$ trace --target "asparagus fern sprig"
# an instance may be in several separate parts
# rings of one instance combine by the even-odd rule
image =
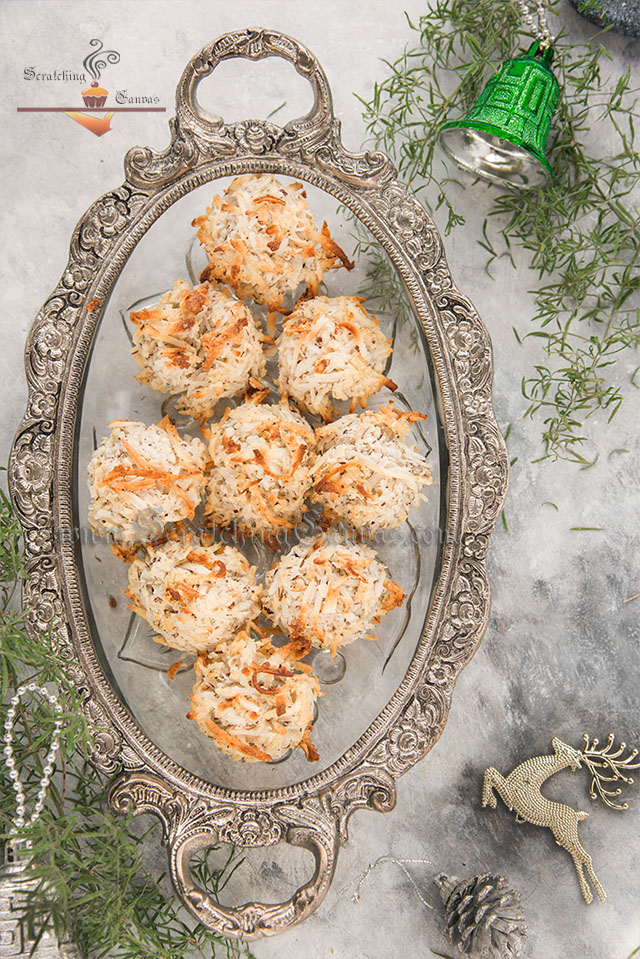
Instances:
[[[589,464],[585,423],[597,411],[611,421],[623,401],[618,359],[640,345],[640,236],[637,207],[640,184],[640,160],[635,142],[638,90],[633,88],[630,70],[612,80],[606,67],[611,58],[599,35],[584,43],[576,42],[566,26],[559,29],[553,68],[562,92],[547,148],[555,178],[546,186],[525,192],[491,187],[492,207],[477,238],[487,253],[487,268],[498,257],[514,258],[515,250],[525,251],[534,280],[535,310],[529,321],[514,330],[519,341],[535,337],[540,345],[539,358],[522,379],[523,414],[542,419],[544,457],[569,459],[584,466]],[[463,115],[482,90],[491,72],[532,41],[521,26],[515,5],[497,0],[438,0],[415,24],[407,18],[413,38],[399,59],[385,62],[386,77],[375,84],[371,98],[360,102],[371,143],[393,157],[401,177],[432,209],[444,211],[446,233],[466,222],[455,196],[450,175],[439,161],[437,139],[444,121]],[[365,244],[372,282],[382,299],[395,296],[393,281],[374,246]],[[558,0],[550,0],[550,13],[562,12]]]

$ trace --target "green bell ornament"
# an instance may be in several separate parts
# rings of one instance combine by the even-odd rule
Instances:
[[[537,38],[525,53],[506,62],[489,81],[475,104],[464,119],[447,122],[440,133],[440,144],[461,168],[499,184],[528,189],[543,185],[553,174],[545,152],[552,117],[559,95],[559,84],[550,68],[553,57],[552,42],[541,1],[537,2],[537,23],[526,0],[516,0],[524,19],[532,28]]]

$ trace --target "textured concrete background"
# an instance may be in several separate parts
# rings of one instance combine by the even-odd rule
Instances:
[[[579,831],[609,897],[607,903],[583,904],[571,861],[545,831],[516,823],[506,809],[480,810],[482,770],[491,763],[506,773],[525,757],[548,751],[554,734],[579,746],[583,730],[603,739],[611,729],[628,742],[640,741],[638,694],[638,602],[622,603],[640,590],[638,496],[640,465],[637,400],[629,383],[638,356],[623,359],[616,376],[629,398],[611,425],[594,418],[589,427],[601,453],[598,464],[584,473],[569,465],[531,462],[540,454],[540,422],[525,421],[519,380],[536,359],[536,341],[518,347],[510,327],[527,323],[533,279],[524,262],[495,264],[489,278],[477,240],[491,189],[478,185],[467,189],[468,224],[446,241],[455,282],[474,302],[491,333],[495,351],[495,408],[502,428],[511,423],[510,454],[517,457],[505,508],[509,528],[495,531],[489,556],[494,608],[485,641],[458,684],[447,728],[433,752],[399,782],[397,807],[389,814],[358,813],[351,821],[349,842],[342,850],[333,886],[319,911],[298,929],[253,947],[258,959],[369,959],[451,951],[441,933],[441,911],[432,876],[442,870],[462,876],[486,870],[504,873],[522,893],[530,928],[527,955],[533,959],[625,959],[640,944],[639,789],[632,810],[622,815],[597,806]],[[61,0],[5,0],[2,4],[2,203],[6,227],[2,239],[2,315],[0,456],[4,462],[25,401],[22,352],[27,327],[64,269],[69,238],[77,219],[97,196],[122,181],[122,155],[134,144],[164,147],[176,83],[189,56],[222,31],[258,24],[284,30],[310,46],[328,73],[347,148],[359,149],[365,132],[353,91],[367,98],[384,69],[377,58],[398,56],[409,36],[402,7],[415,19],[424,7],[418,0],[332,0],[305,5],[276,0],[235,0],[233,4],[145,0],[97,5]],[[106,83],[137,96],[158,96],[168,114],[116,115],[111,133],[98,139],[61,114],[16,114],[16,106],[59,103],[62,90],[77,102],[76,84],[24,80],[23,70],[79,69],[93,36],[120,52],[122,61],[103,76]],[[305,83],[294,83],[285,67],[273,78],[243,84],[233,68],[211,81],[203,100],[229,118],[253,115],[285,100],[292,116],[307,107]],[[279,895],[307,873],[308,862],[272,848],[244,865],[231,892],[239,897]],[[585,775],[564,773],[548,786],[550,796],[589,809]],[[359,902],[352,901],[360,875],[380,856],[426,861],[406,866],[433,909],[427,909],[398,865],[382,862],[363,884]],[[628,39],[608,37],[614,71],[638,62],[638,46]],[[593,31],[566,6],[566,18],[577,38]],[[597,532],[572,531],[577,526],[603,527]]]

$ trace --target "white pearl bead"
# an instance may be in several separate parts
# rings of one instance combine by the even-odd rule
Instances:
[[[20,698],[27,692],[39,692],[58,713],[62,713],[62,707],[54,693],[49,692],[45,686],[40,686],[33,680],[28,684],[20,686],[11,700],[4,725],[5,733],[3,740],[6,744],[3,750],[5,761],[16,797],[16,813],[10,833],[14,834],[17,828],[22,828],[25,824],[25,793],[16,767],[12,744],[13,740],[13,727]],[[36,803],[28,825],[33,825],[44,808],[51,776],[54,770],[55,757],[59,747],[59,736],[64,722],[59,718],[55,724],[50,748],[46,757]]]

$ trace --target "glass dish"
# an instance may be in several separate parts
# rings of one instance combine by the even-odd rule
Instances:
[[[175,413],[175,401],[134,380],[139,368],[131,354],[129,311],[151,305],[180,277],[195,284],[207,261],[190,224],[228,184],[228,178],[201,186],[176,202],[141,239],[119,276],[102,314],[83,386],[79,422],[77,468],[74,480],[80,543],[80,568],[86,613],[91,624],[95,649],[121,700],[145,734],[181,767],[202,778],[231,789],[277,788],[297,782],[331,765],[362,735],[391,698],[405,674],[423,631],[440,558],[440,504],[441,490],[439,426],[428,349],[421,325],[406,294],[393,312],[381,309],[375,297],[367,298],[366,307],[375,314],[394,347],[386,373],[399,387],[394,394],[386,387],[367,402],[370,410],[392,402],[400,409],[414,409],[428,416],[414,427],[412,441],[428,459],[433,478],[427,498],[398,529],[382,530],[371,544],[408,597],[403,606],[384,616],[376,630],[380,642],[359,641],[348,646],[333,660],[328,652],[314,651],[304,660],[312,663],[323,687],[313,737],[321,762],[310,766],[300,749],[273,764],[245,764],[232,761],[185,718],[194,679],[191,669],[184,667],[172,682],[166,669],[182,655],[154,642],[151,626],[130,611],[123,592],[128,583],[126,566],[115,557],[108,542],[87,528],[88,495],[87,468],[97,442],[109,433],[109,423],[116,418],[155,423],[169,410],[181,433],[202,436],[193,418]],[[309,204],[319,224],[327,220],[335,240],[351,256],[356,242],[353,223],[330,195],[306,183]],[[353,271],[330,270],[319,293],[330,296],[359,295],[367,286],[367,256],[360,255]],[[240,547],[262,578],[278,555],[258,538],[235,543],[232,533],[222,539]],[[290,544],[318,529],[317,510],[310,510],[302,527],[289,537]],[[267,379],[276,400],[277,363],[274,357],[268,363]],[[367,239],[391,271],[396,269],[371,233]],[[214,412],[214,420],[241,400],[221,400]],[[313,426],[322,425],[319,417],[307,417]],[[349,404],[343,401],[340,412],[348,412]]]

